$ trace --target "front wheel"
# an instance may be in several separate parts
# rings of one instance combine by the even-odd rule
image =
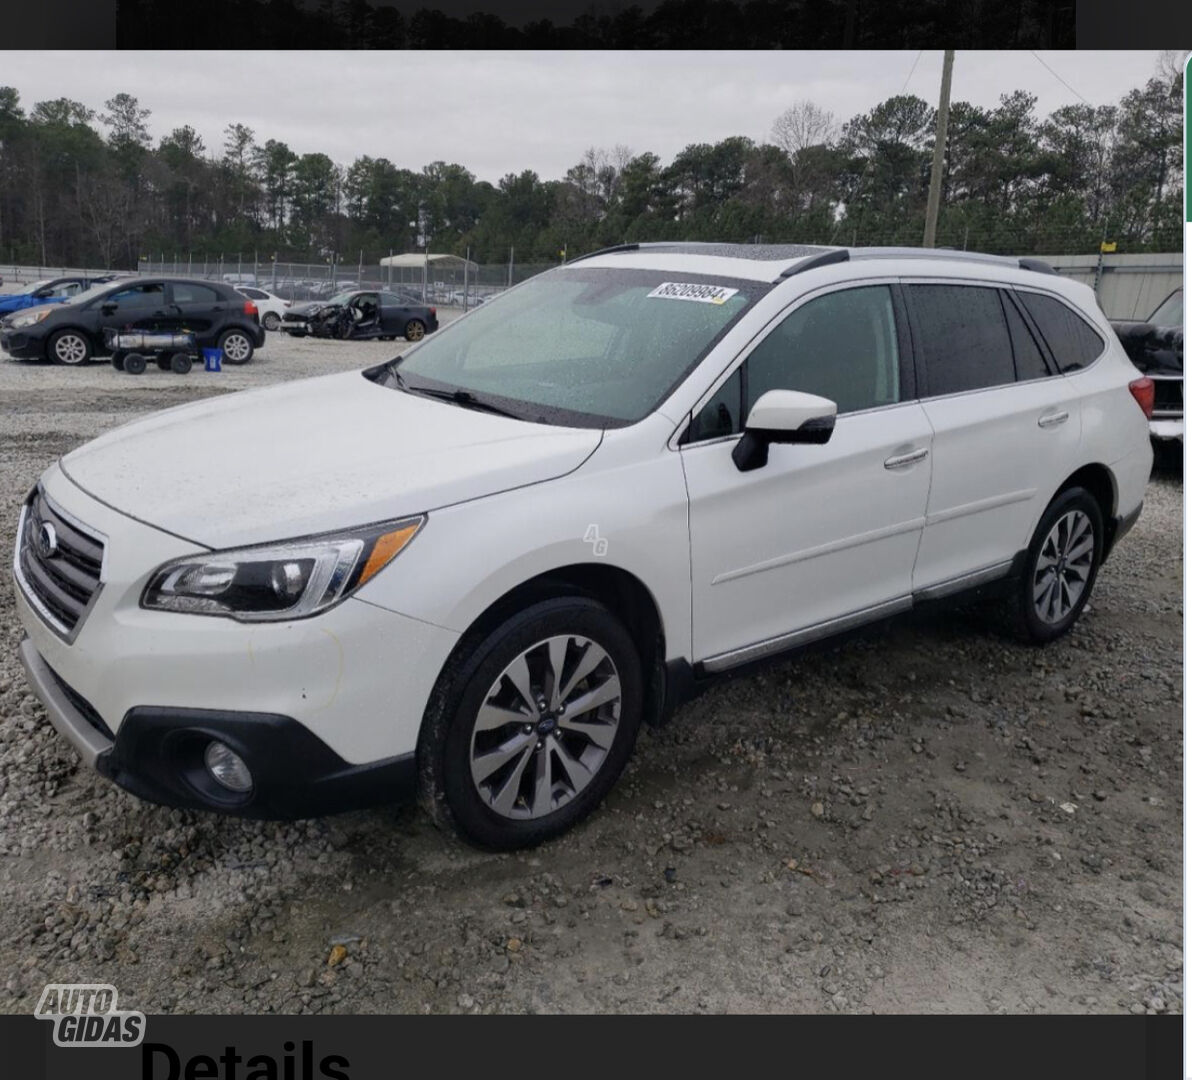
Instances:
[[[1064,491],[1053,500],[1040,520],[1028,549],[1025,569],[1011,601],[1019,633],[1034,643],[1047,643],[1068,632],[1079,618],[1092,592],[1103,555],[1104,525],[1100,504],[1087,489],[1076,487]]]
[[[84,364],[91,356],[92,350],[90,342],[83,333],[73,330],[62,330],[53,335],[48,344],[49,357],[56,363],[72,366]]]
[[[240,365],[248,363],[252,359],[254,348],[252,342],[246,333],[238,329],[229,329],[219,338],[219,346],[223,353],[224,358],[229,364]]]
[[[598,806],[623,770],[634,745],[642,714],[642,668],[635,643],[621,622],[602,604],[579,596],[540,601],[514,616],[447,664],[428,706],[419,749],[424,802],[437,822],[449,824],[468,841],[487,849],[504,850],[532,846],[566,831]]]

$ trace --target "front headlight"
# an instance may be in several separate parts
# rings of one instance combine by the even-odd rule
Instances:
[[[54,310],[50,308],[39,308],[26,312],[9,316],[9,325],[14,329],[19,329],[33,325],[43,320]]]
[[[186,557],[166,563],[153,573],[140,600],[143,608],[229,617],[242,621],[277,621],[301,618],[320,613],[340,602],[382,570],[412,540],[425,521],[425,515],[351,531],[272,544]]]

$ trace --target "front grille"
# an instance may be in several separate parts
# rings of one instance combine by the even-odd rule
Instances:
[[[1152,417],[1159,418],[1182,417],[1184,408],[1183,395],[1183,378],[1157,378],[1152,376],[1155,388],[1155,397]]]
[[[45,620],[56,630],[69,639],[73,637],[99,589],[104,551],[104,538],[72,521],[54,507],[39,489],[31,497],[23,509],[14,568],[19,582],[27,596]]]

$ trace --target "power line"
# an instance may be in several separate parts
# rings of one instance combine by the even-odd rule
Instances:
[[[912,77],[923,54],[922,48],[917,54],[910,70],[899,92],[900,97],[903,92],[904,93]]]
[[[1033,50],[1029,50],[1031,55],[1055,78],[1085,104],[1092,107],[1092,103],[1090,102],[1065,80],[1052,68],[1047,64],[1037,52]]]

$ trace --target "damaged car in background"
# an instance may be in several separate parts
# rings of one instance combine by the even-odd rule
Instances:
[[[1111,323],[1129,358],[1140,371],[1151,378],[1155,385],[1154,406],[1150,422],[1150,432],[1157,451],[1164,450],[1176,455],[1181,455],[1184,436],[1184,387],[1183,365],[1184,343],[1184,299],[1182,287],[1173,291],[1144,322],[1116,321]]]
[[[309,336],[347,340],[377,339],[392,340],[399,336],[414,342],[439,328],[436,308],[388,291],[345,291],[326,300],[294,305],[286,311],[280,327],[284,332],[297,337]]]

